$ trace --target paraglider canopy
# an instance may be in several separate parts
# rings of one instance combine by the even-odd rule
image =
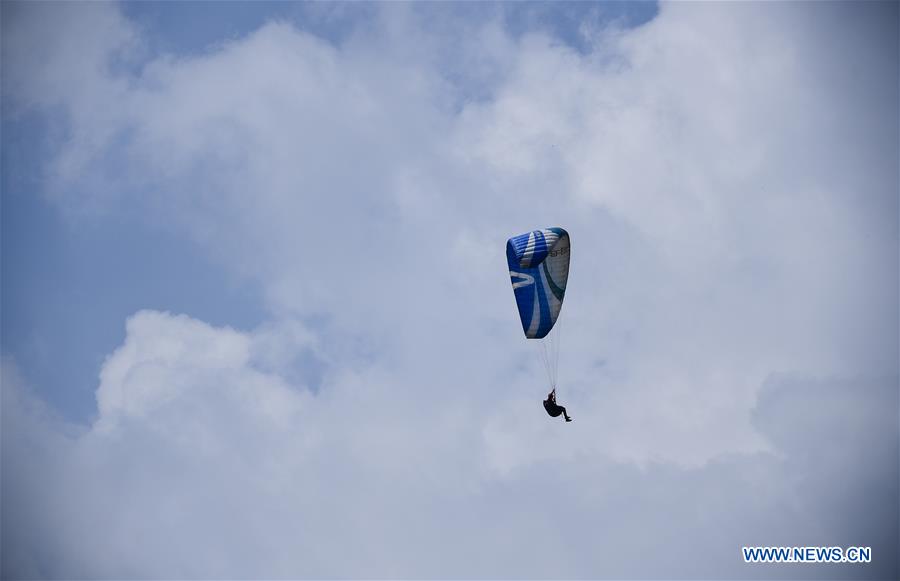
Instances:
[[[560,341],[558,319],[564,298],[568,279],[570,258],[570,236],[563,228],[555,227],[534,231],[510,238],[507,243],[507,258],[510,277],[524,334],[529,339],[537,339],[542,360],[546,369],[550,386],[556,389]]]
[[[507,243],[507,258],[511,280],[524,333],[529,339],[540,339],[545,337],[554,326],[558,318],[564,298],[568,278],[570,258],[570,241],[568,233],[562,228],[555,227],[531,232],[510,238]]]

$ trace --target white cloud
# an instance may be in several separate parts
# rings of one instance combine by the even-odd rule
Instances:
[[[273,321],[251,332],[215,328],[189,317],[144,311],[129,319],[125,343],[107,359],[100,378],[97,421],[86,433],[60,437],[56,424],[26,432],[47,445],[27,474],[66,474],[75,485],[66,498],[49,483],[31,499],[63,502],[60,512],[34,508],[41,531],[66,523],[41,555],[14,561],[9,570],[68,576],[513,576],[806,575],[808,570],[747,571],[737,562],[740,543],[854,542],[843,523],[812,524],[820,503],[791,500],[823,467],[802,462],[814,444],[791,445],[797,433],[766,404],[775,389],[804,394],[811,377],[848,379],[822,382],[840,404],[809,419],[817,428],[843,418],[841,408],[861,410],[849,425],[896,437],[896,423],[878,411],[897,375],[896,166],[882,152],[897,146],[872,118],[897,117],[895,100],[868,96],[882,80],[867,72],[863,86],[846,84],[848,71],[882,49],[860,29],[835,42],[836,8],[818,5],[665,5],[657,19],[637,30],[602,30],[586,56],[543,34],[510,35],[498,21],[456,23],[432,32],[417,11],[391,5],[339,46],[276,22],[200,56],[151,58],[136,72],[114,71],[104,64],[141,40],[113,6],[93,4],[60,20],[22,9],[22,33],[4,41],[4,52],[25,55],[30,38],[60,37],[58,48],[14,70],[11,94],[22,101],[63,107],[72,137],[49,164],[56,178],[49,187],[63,206],[137,207],[152,220],[183,229],[223,267],[255,281],[264,293]],[[563,317],[562,396],[577,421],[565,427],[542,418],[540,370],[520,336],[501,254],[509,234],[554,223],[573,232],[573,271]],[[822,463],[860,468],[841,494],[823,482],[821,501],[849,507],[873,466],[848,460],[871,444],[848,433],[848,454]],[[689,562],[684,555],[705,542],[720,549],[711,562]],[[31,540],[4,535],[19,556],[30,554]],[[78,53],[65,40],[87,36],[95,48]],[[312,327],[298,322],[310,315],[325,321]]]
[[[462,577],[785,576],[797,569],[751,570],[739,560],[741,544],[864,544],[874,547],[877,566],[862,568],[811,567],[803,574],[877,577],[893,567],[885,556],[898,536],[890,507],[897,499],[889,480],[897,466],[896,420],[889,403],[897,404],[893,381],[816,382],[784,377],[770,380],[754,413],[754,421],[779,454],[728,455],[691,470],[655,462],[642,469],[567,446],[590,431],[566,437],[524,398],[500,412],[395,396],[389,373],[377,366],[336,376],[319,395],[287,383],[277,370],[259,371],[254,351],[271,340],[272,328],[246,333],[212,327],[187,317],[147,311],[130,318],[124,345],[106,360],[98,393],[100,415],[89,430],[68,428],[29,399],[9,362],[3,363],[4,493],[4,575],[20,577],[310,577],[333,576]]]

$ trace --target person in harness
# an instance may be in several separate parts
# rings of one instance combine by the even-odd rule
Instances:
[[[564,417],[566,422],[572,421],[572,418],[568,416],[566,408],[557,404],[555,393],[555,386],[552,391],[548,395],[547,399],[543,401],[544,408],[551,417],[558,417],[561,413]]]

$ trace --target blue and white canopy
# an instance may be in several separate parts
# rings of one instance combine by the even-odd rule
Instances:
[[[558,317],[564,297],[569,272],[570,252],[570,241],[568,233],[563,228],[556,227],[529,232],[509,239],[507,243],[507,257],[510,276],[524,332],[527,338],[544,338],[553,327]]]

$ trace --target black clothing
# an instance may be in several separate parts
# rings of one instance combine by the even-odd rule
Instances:
[[[554,391],[549,394],[547,399],[543,401],[544,408],[551,417],[558,417],[561,413],[567,422],[572,420],[570,419],[564,406],[560,406],[556,403]]]
[[[544,400],[543,404],[548,414],[552,417],[557,417],[565,411],[565,408],[554,403],[549,400]]]

